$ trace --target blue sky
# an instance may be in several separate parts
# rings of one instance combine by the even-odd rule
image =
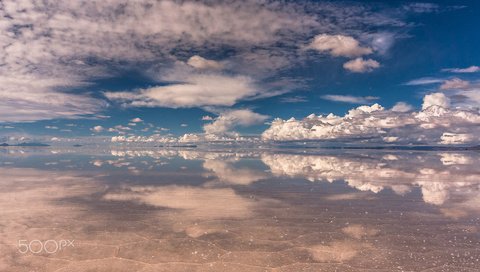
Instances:
[[[289,2],[221,1],[198,2],[140,1],[135,4],[118,1],[92,1],[82,6],[72,3],[41,5],[28,1],[6,1],[0,5],[0,40],[3,50],[0,60],[0,135],[4,137],[49,137],[62,138],[104,136],[150,136],[155,134],[178,137],[184,134],[213,135],[218,138],[233,138],[248,134],[260,135],[271,127],[270,139],[332,139],[346,136],[370,136],[375,133],[387,141],[423,141],[430,136],[439,138],[447,132],[464,142],[476,141],[474,128],[478,126],[476,119],[461,120],[462,127],[444,126],[434,132],[421,130],[446,121],[421,118],[426,104],[449,109],[443,115],[452,125],[459,122],[448,117],[461,115],[457,110],[478,116],[480,61],[478,28],[480,6],[473,1],[444,1],[423,3],[403,1],[293,1]],[[350,109],[364,105],[369,107],[377,103],[384,107],[373,118],[406,119],[405,114],[421,114],[415,120],[399,121],[398,126],[415,126],[416,139],[404,138],[396,132],[364,130],[357,132],[351,131],[364,127],[369,116],[362,115],[362,123],[354,123],[355,129],[344,130],[345,122],[358,116],[345,117],[327,129],[328,133],[310,133],[324,127],[325,119],[298,123],[309,131],[293,137],[284,125],[275,131],[269,123],[276,118],[301,120],[312,113],[318,116],[332,113],[342,118]],[[401,111],[388,111],[399,102],[404,106]]]

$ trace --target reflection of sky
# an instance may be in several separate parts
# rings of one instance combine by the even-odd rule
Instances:
[[[77,152],[21,149],[0,156],[2,190],[0,194],[0,250],[5,253],[0,258],[0,270],[43,268],[41,272],[77,268],[99,267],[108,263],[132,271],[141,268],[156,270],[182,271],[197,268],[220,270],[233,270],[253,266],[263,268],[286,266],[290,270],[340,268],[344,267],[419,270],[435,266],[453,267],[478,268],[478,228],[480,172],[476,153],[399,152],[360,151],[350,152],[330,151],[320,154],[306,154],[245,151],[241,152],[206,152],[199,150],[81,150]],[[14,250],[18,239],[75,239],[79,246],[45,258],[32,255],[20,255]]]

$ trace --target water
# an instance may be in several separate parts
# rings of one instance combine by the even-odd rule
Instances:
[[[480,271],[480,162],[479,153],[471,152],[352,151],[322,150],[304,152],[297,150],[226,150],[206,151],[194,149],[105,149],[5,148],[0,150],[0,271]]]

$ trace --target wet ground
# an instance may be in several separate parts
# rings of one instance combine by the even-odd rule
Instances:
[[[0,152],[0,271],[301,271],[480,271],[480,154],[473,152],[347,151],[321,150],[305,152],[293,150],[272,151],[236,150],[220,150],[214,151],[162,149],[107,149],[103,150],[38,148],[3,148]]]

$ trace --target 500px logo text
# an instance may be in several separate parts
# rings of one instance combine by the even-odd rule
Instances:
[[[27,253],[40,254],[44,253],[51,254],[58,252],[67,247],[74,247],[74,240],[47,240],[43,241],[39,240],[30,240],[32,241],[24,240],[18,240],[18,248],[20,253],[25,254]]]

